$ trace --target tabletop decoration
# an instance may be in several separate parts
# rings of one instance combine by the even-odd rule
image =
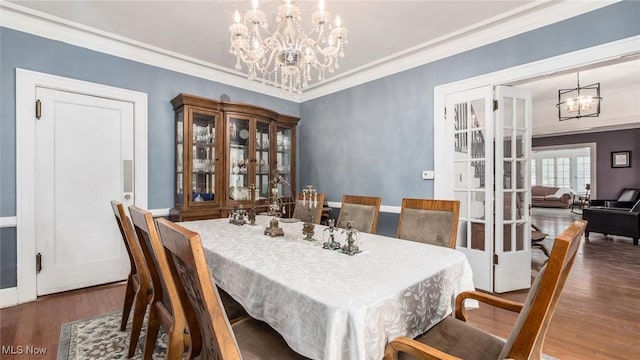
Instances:
[[[238,207],[237,207],[229,213],[229,222],[232,224],[241,226],[246,224],[247,223],[245,219],[247,215],[247,211],[242,208],[242,204]]]
[[[284,203],[278,194],[278,185],[285,186],[290,186],[287,180],[281,175],[277,174],[273,179],[269,181],[270,186],[269,197],[269,205],[267,214],[272,216],[269,226],[265,229],[264,234],[273,237],[280,236],[284,236],[284,230],[279,227],[279,221],[276,219],[286,213]]]
[[[307,219],[304,220],[303,229],[304,240],[311,241],[316,241],[313,237],[315,233],[314,230],[315,226],[313,214],[318,205],[317,196],[317,191],[313,187],[313,185],[307,185],[303,191],[303,198],[302,205],[308,212]]]
[[[267,235],[273,237],[284,236],[284,231],[283,229],[279,227],[279,223],[277,218],[273,217],[270,221],[269,227],[267,227],[264,231],[264,235]]]
[[[342,252],[350,256],[354,255],[362,251],[355,244],[359,237],[359,231],[352,226],[352,221],[348,221],[346,227],[342,232],[347,234],[346,244],[342,248]]]
[[[250,184],[248,188],[249,188],[249,194],[251,202],[251,206],[249,210],[248,215],[249,225],[255,226],[256,216],[257,212],[256,205],[257,192],[255,184]]]
[[[334,220],[332,219],[328,219],[327,223],[328,227],[323,230],[323,238],[325,232],[328,232],[328,236],[329,240],[325,242],[323,242],[322,247],[325,249],[336,250],[340,250],[341,246],[340,243],[335,240],[335,231]]]

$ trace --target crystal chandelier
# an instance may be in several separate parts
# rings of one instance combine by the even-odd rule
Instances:
[[[600,83],[597,83],[582,87],[580,86],[579,77],[579,73],[577,73],[577,87],[572,89],[562,89],[558,90],[558,101],[557,105],[559,114],[559,120],[562,121],[572,119],[578,119],[584,117],[598,117],[600,113],[600,104],[602,100],[600,96]]]
[[[236,69],[241,71],[243,62],[248,70],[248,79],[253,80],[259,75],[264,82],[281,88],[284,94],[291,96],[295,93],[300,94],[310,81],[312,68],[317,70],[319,82],[324,80],[325,72],[333,73],[338,66],[338,57],[344,57],[343,48],[347,41],[347,29],[341,26],[339,14],[335,19],[335,26],[332,26],[330,13],[324,9],[324,1],[320,0],[318,8],[312,15],[312,28],[307,36],[300,24],[300,10],[293,0],[283,0],[278,8],[275,32],[269,32],[265,13],[258,9],[258,0],[252,0],[253,8],[245,13],[243,20],[236,9],[234,17],[235,22],[229,27],[231,48],[230,53],[236,56]]]

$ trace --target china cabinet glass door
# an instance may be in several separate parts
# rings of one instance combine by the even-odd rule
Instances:
[[[250,148],[251,118],[231,115],[228,122],[228,137],[229,141],[227,163],[229,167],[229,200],[238,201],[244,201],[249,200],[248,190],[250,175],[249,171],[251,163]]]
[[[192,115],[192,122],[190,132],[192,148],[191,167],[191,184],[192,192],[189,201],[191,205],[210,205],[218,201],[215,196],[216,190],[216,159],[217,161],[215,142],[216,144],[216,122],[217,118],[216,113],[202,112],[194,109]],[[177,152],[181,153],[182,151],[179,145]],[[178,169],[182,168],[181,164],[177,164]],[[179,132],[178,137],[181,137]]]
[[[257,200],[261,200],[268,199],[269,184],[270,176],[270,158],[269,154],[270,144],[269,131],[270,127],[269,123],[257,120],[256,125],[256,131],[255,154],[255,183],[258,194]]]
[[[175,203],[177,207],[182,207],[184,196],[184,126],[184,112],[182,110],[176,113],[176,161],[175,168],[176,166],[175,183],[176,188],[175,197]]]
[[[292,197],[292,187],[296,185],[292,181],[292,164],[293,160],[292,153],[293,129],[287,127],[276,126],[276,167],[277,173],[283,177],[290,185],[289,186],[278,184],[278,193],[283,197]]]

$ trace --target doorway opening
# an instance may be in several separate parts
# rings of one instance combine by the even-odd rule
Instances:
[[[581,144],[572,144],[553,146],[532,148],[531,165],[531,184],[548,186],[569,188],[572,194],[582,196],[595,193],[596,189],[595,178],[596,180],[595,171],[596,163],[595,159],[596,147],[596,143],[583,143]]]

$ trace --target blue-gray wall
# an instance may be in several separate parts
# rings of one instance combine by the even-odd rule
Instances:
[[[584,15],[438,61],[298,105],[294,103],[81,48],[0,27],[0,216],[15,216],[15,68],[21,68],[145,92],[149,97],[149,208],[167,208],[173,205],[173,114],[169,100],[182,92],[218,99],[225,92],[234,101],[256,104],[283,113],[301,117],[298,136],[299,185],[312,184],[327,195],[328,201],[339,201],[344,193],[381,195],[385,205],[399,205],[402,197],[428,197],[433,195],[433,182],[420,180],[420,170],[433,168],[433,87],[439,85],[640,34],[640,2],[621,2]],[[390,235],[395,233],[396,214],[384,214],[379,221],[379,233]],[[12,261],[15,269],[15,254],[9,254],[4,245],[0,257],[3,265]]]
[[[181,92],[217,99],[223,94],[229,95],[232,101],[254,104],[293,116],[299,116],[299,104],[249,91],[116,57],[55,41],[0,27],[0,217],[16,216],[16,190],[15,95],[15,69],[20,68],[143,92],[148,95],[148,180],[148,205],[150,209],[173,207],[174,165],[174,115],[170,100]],[[16,282],[15,227],[1,229],[0,261],[2,272],[0,276],[0,288],[13,287]]]
[[[597,199],[616,199],[622,188],[640,188],[640,129],[623,130],[581,134],[536,138],[532,139],[532,147],[564,145],[586,143],[596,143],[596,158],[591,160],[596,162],[596,182],[597,190],[596,188]],[[625,168],[611,168],[611,152],[624,151],[631,150],[631,167]]]
[[[17,279],[16,266],[17,251],[16,246],[16,227],[9,227],[7,228],[0,228],[0,289],[4,288],[15,287]]]
[[[299,155],[300,184],[311,183],[326,194],[327,201],[340,201],[342,194],[366,194],[382,196],[384,205],[400,205],[402,197],[433,197],[433,182],[420,179],[421,171],[434,169],[434,152],[433,88],[439,85],[539,60],[640,34],[640,2],[622,2],[600,9],[590,13],[437,61],[336,93],[303,103],[300,111],[305,123],[301,126]]]
[[[2,174],[0,178],[0,190],[2,201],[0,205],[0,216],[15,216],[15,69],[20,68],[143,92],[148,95],[149,189],[149,209],[173,207],[174,157],[174,115],[170,100],[181,92],[217,99],[223,94],[228,94],[232,101],[252,104],[265,107],[284,114],[299,116],[299,104],[167,70],[112,56],[63,43],[46,39],[5,28],[0,28],[0,67],[2,104],[0,112],[0,122],[2,149],[0,156]]]

